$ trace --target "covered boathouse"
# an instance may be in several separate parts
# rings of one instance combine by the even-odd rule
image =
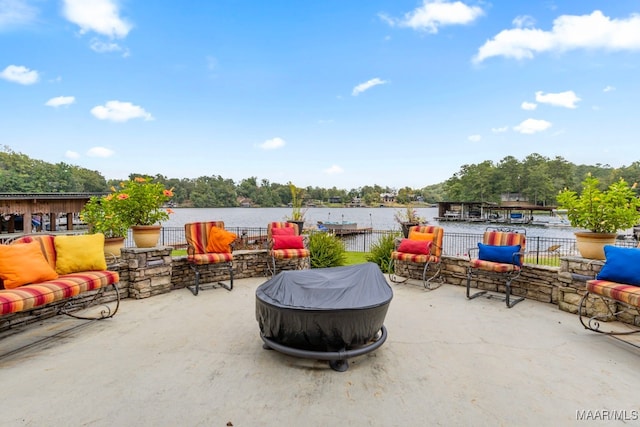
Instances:
[[[0,211],[1,233],[14,233],[20,231],[27,234],[44,229],[48,231],[55,231],[59,229],[73,230],[74,222],[85,205],[92,196],[104,195],[100,193],[0,193]]]

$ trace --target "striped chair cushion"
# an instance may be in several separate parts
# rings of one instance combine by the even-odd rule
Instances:
[[[393,251],[391,254],[391,259],[396,260],[407,262],[416,263],[422,263],[431,262],[438,263],[440,258],[434,255],[427,255],[406,253],[404,252]]]
[[[590,280],[586,282],[586,289],[590,292],[617,300],[636,307],[640,307],[640,287],[602,280]]]
[[[118,283],[119,277],[118,272],[108,271],[87,271],[89,272],[73,273],[61,276],[58,279],[37,284],[25,285],[14,289],[0,290],[0,315],[12,313],[27,310],[64,299],[76,296],[84,292],[94,290],[111,284]]]
[[[216,227],[224,229],[224,221],[208,221],[206,222],[197,222],[185,224],[185,235],[188,246],[187,259],[188,263],[199,265],[203,265],[228,262],[233,260],[233,253],[208,253],[206,249],[208,244],[208,237],[212,228]]]
[[[500,273],[504,273],[509,272],[516,271],[520,270],[520,266],[508,263],[500,263],[489,261],[482,260],[478,259],[471,259],[470,262],[470,267],[486,271],[490,271]]]
[[[286,259],[299,258],[310,257],[310,251],[307,249],[280,249],[278,250],[270,250],[270,255],[277,259]]]
[[[225,262],[229,262],[233,260],[233,256],[232,253],[207,253],[203,254],[197,254],[188,256],[188,261],[194,264],[201,265]]]
[[[491,231],[486,231],[483,236],[483,243],[489,245],[494,245],[509,246],[520,245],[523,252],[525,248],[526,237],[524,234],[507,232]]]

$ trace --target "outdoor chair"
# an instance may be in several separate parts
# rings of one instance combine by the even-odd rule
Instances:
[[[519,229],[492,227],[487,227],[483,235],[483,240],[477,247],[469,249],[470,260],[467,270],[466,295],[469,300],[488,293],[490,291],[484,290],[471,294],[471,281],[475,279],[477,287],[483,276],[486,280],[505,281],[505,295],[488,294],[487,297],[503,299],[509,309],[525,298],[523,297],[512,298],[511,289],[511,284],[513,280],[519,277],[526,247],[526,229]],[[499,285],[496,290],[501,290]],[[478,255],[473,256],[474,252]]]
[[[197,296],[201,287],[200,282],[201,269],[209,269],[211,265],[221,268],[228,269],[229,279],[229,285],[219,281],[212,284],[212,287],[220,286],[230,291],[233,289],[233,270],[232,266],[233,256],[232,252],[233,248],[232,244],[235,240],[237,236],[233,233],[224,230],[224,221],[210,221],[206,222],[185,223],[185,235],[187,243],[187,261],[192,270],[195,272],[195,280],[194,285],[187,286],[192,293]]]
[[[402,278],[397,274],[402,263],[416,264],[422,266],[422,273],[421,278],[423,286],[427,289],[431,290],[436,289],[442,285],[441,266],[441,260],[444,231],[442,227],[429,225],[423,226],[410,226],[407,239],[396,239],[395,247],[391,254],[391,261],[389,277],[392,282],[397,283],[403,283],[408,281],[410,277]],[[438,284],[432,283],[438,277]],[[409,271],[409,265],[404,267]]]
[[[297,260],[296,265],[296,269],[305,269],[310,268],[310,252],[306,245],[305,237],[298,235],[298,225],[290,222],[272,222],[268,224],[267,231],[268,254],[270,259],[267,266],[273,277],[276,273],[276,260]]]

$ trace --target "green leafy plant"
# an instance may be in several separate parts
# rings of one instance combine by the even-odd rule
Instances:
[[[311,268],[323,268],[341,266],[346,264],[346,253],[344,245],[340,239],[333,234],[322,232],[312,232],[308,238],[308,248],[310,252]]]
[[[119,201],[115,205],[117,215],[124,221],[131,226],[138,225],[154,225],[161,221],[169,219],[169,214],[173,211],[163,207],[173,195],[172,189],[165,189],[161,183],[156,183],[152,182],[151,178],[137,177],[120,184],[121,189],[110,195]]]
[[[292,214],[286,219],[293,221],[304,221],[306,210],[302,208],[304,189],[296,187],[293,183],[289,182],[288,185],[291,193],[292,201],[291,199],[292,210]]]
[[[586,229],[596,233],[613,233],[633,227],[640,221],[640,201],[635,193],[636,184],[630,187],[627,182],[621,179],[613,183],[604,191],[599,190],[599,180],[589,174],[582,183],[582,191],[580,195],[567,189],[561,191],[557,197],[559,208],[567,210],[567,217],[573,227]]]
[[[382,236],[378,241],[378,242],[372,245],[370,252],[367,257],[367,261],[376,263],[384,273],[390,273],[391,264],[391,253],[395,247],[395,239],[401,236],[399,233],[389,233]]]
[[[419,216],[417,212],[411,205],[407,205],[405,209],[400,211],[396,211],[394,218],[397,222],[401,224],[405,223],[418,224],[422,224],[426,222],[425,218]]]
[[[111,195],[101,197],[93,195],[85,205],[80,213],[80,219],[89,225],[89,231],[91,234],[98,233],[103,233],[106,238],[126,237],[129,224],[120,217],[117,213],[117,204],[119,200]]]

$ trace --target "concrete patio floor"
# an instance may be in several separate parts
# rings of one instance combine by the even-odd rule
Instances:
[[[87,324],[60,337],[0,360],[0,382],[3,394],[0,405],[0,426],[287,426],[292,425],[415,426],[430,425],[471,426],[612,425],[606,411],[624,419],[616,424],[640,425],[640,350],[613,339],[583,329],[575,315],[559,311],[555,306],[527,300],[508,310],[501,301],[482,298],[467,302],[462,287],[447,285],[429,293],[416,285],[392,285],[394,294],[385,323],[389,334],[387,342],[376,352],[350,359],[350,367],[345,373],[332,370],[326,361],[300,359],[263,349],[255,316],[255,290],[264,278],[237,280],[233,292],[220,289],[202,291],[196,298],[186,289],[142,300],[124,300],[115,318]],[[0,340],[1,353],[39,334],[74,325],[76,320],[60,316]],[[578,421],[579,413],[590,417],[592,421]]]

